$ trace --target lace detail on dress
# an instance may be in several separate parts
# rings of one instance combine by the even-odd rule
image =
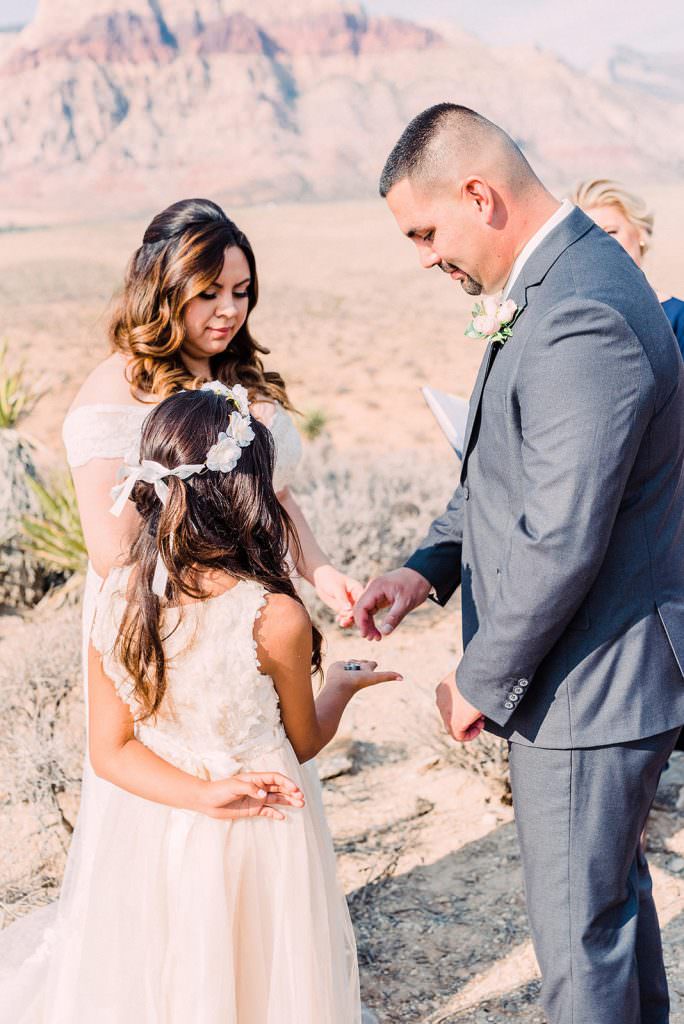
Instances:
[[[262,673],[258,664],[254,624],[266,602],[266,592],[258,582],[242,581],[219,596],[165,610],[163,626],[167,659],[167,687],[161,707],[155,718],[135,722],[136,737],[160,756],[184,770],[201,777],[214,778],[240,771],[242,761],[280,746],[284,740],[277,694],[271,678]],[[133,682],[112,654],[124,610],[130,568],[113,570],[106,579],[97,600],[91,640],[102,656],[103,668],[135,718],[140,716],[141,708],[135,698]]]
[[[124,458],[138,445],[143,422],[153,406],[114,404],[95,404],[79,406],[65,417],[62,434],[68,462],[71,467],[81,466],[96,458]]]
[[[274,439],[276,451],[276,458],[274,476],[274,488],[276,492],[282,491],[292,483],[298,465],[302,456],[302,441],[291,415],[280,405],[276,404],[275,412],[272,421],[268,425]]]

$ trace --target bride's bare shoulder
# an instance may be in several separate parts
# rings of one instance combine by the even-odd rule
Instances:
[[[95,404],[138,404],[131,393],[130,382],[127,375],[127,359],[120,353],[114,353],[95,366],[83,382],[76,395],[70,407],[70,412],[81,406]]]

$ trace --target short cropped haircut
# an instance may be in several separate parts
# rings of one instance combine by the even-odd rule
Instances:
[[[503,130],[483,116],[468,107],[446,102],[428,108],[413,118],[404,131],[387,158],[379,182],[379,193],[384,199],[395,185],[405,178],[417,176],[429,169],[431,146],[441,131],[453,128],[459,135],[465,149],[473,148],[495,138],[515,155],[516,163],[524,164],[526,170],[533,174],[525,157],[517,145]]]

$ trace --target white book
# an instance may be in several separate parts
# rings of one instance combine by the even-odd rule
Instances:
[[[463,460],[463,452],[465,433],[469,409],[469,401],[449,393],[443,392],[425,385],[422,389],[423,397],[436,420],[459,459]]]

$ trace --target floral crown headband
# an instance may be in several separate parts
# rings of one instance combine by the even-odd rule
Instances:
[[[176,467],[166,467],[152,460],[143,460],[136,463],[126,461],[119,474],[124,478],[111,492],[114,503],[110,511],[116,518],[121,515],[136,483],[140,481],[151,483],[162,505],[166,505],[169,489],[164,479],[171,476],[183,479],[202,474],[209,470],[227,473],[235,468],[241,456],[243,448],[248,446],[255,437],[250,421],[248,391],[240,384],[229,387],[218,381],[212,381],[204,384],[200,390],[209,391],[224,397],[236,407],[231,415],[227,431],[219,433],[216,443],[209,448],[202,464],[183,464]],[[160,598],[165,595],[168,578],[168,572],[160,552],[158,556],[152,584],[152,592]]]

